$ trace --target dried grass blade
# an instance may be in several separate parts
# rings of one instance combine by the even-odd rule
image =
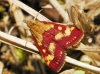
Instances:
[[[96,5],[95,3],[96,6],[88,12],[87,13],[88,17],[89,17],[93,20],[95,16],[98,16],[96,15],[100,14],[100,0],[99,3],[98,1]]]

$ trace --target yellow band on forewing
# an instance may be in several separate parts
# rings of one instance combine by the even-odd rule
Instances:
[[[47,60],[47,61],[48,66],[53,59],[54,59],[54,55],[49,55],[47,56],[43,59]]]
[[[50,53],[54,55],[55,45],[53,42],[51,44],[50,42],[48,49]]]

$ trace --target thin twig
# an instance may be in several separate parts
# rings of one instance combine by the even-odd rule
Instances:
[[[35,17],[37,17],[35,16],[39,13],[37,11],[33,9],[21,2],[17,0],[8,0],[12,2],[13,2],[13,3],[21,8],[27,12],[31,15]],[[38,21],[39,20],[42,21],[46,20],[44,21],[51,21],[49,19],[40,14],[37,16]]]
[[[69,63],[73,64],[86,69],[91,70],[95,72],[96,72],[100,73],[100,68],[98,68],[94,66],[80,62],[76,60],[69,57],[65,57],[67,58],[65,60]]]
[[[27,42],[24,40],[18,38],[5,33],[0,31],[0,41],[7,44],[12,45],[14,46],[22,49],[32,53],[37,52],[38,52],[38,50],[31,42]]]

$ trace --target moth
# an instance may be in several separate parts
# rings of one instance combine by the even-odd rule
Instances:
[[[71,47],[75,46],[80,42],[84,35],[82,31],[77,28],[73,26],[68,25],[66,26],[59,23],[52,22],[40,21],[30,22],[32,21],[25,21],[26,24],[27,22],[28,27],[29,27],[32,34],[32,37],[35,42],[36,45],[39,50],[40,53],[44,59],[47,65],[53,70],[57,72],[60,71],[60,70],[63,66],[65,62],[64,60],[66,55],[66,50]]]

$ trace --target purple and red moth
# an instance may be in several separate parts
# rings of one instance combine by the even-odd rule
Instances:
[[[84,33],[82,31],[75,27],[70,25],[63,25],[60,23],[51,22],[41,21],[37,21],[33,22],[29,21],[25,21],[23,22],[27,23],[28,27],[29,27],[32,34],[32,37],[40,53],[44,59],[47,65],[53,70],[57,72],[59,72],[63,66],[65,62],[66,50],[71,47],[76,46],[82,39],[84,35]]]

